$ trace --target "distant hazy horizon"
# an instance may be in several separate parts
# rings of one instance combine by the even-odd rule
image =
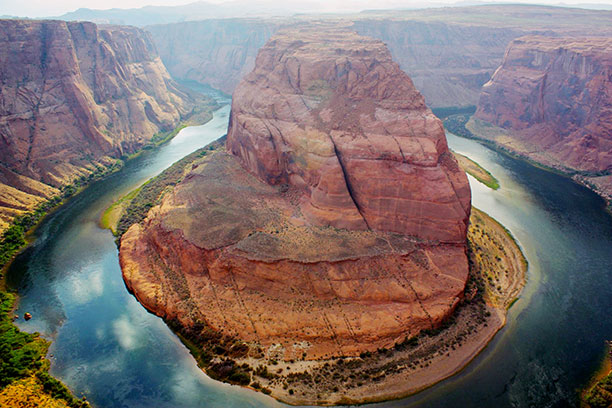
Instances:
[[[476,1],[438,0],[431,2],[419,0],[379,0],[374,8],[370,0],[305,0],[254,0],[247,2],[251,5],[259,3],[264,7],[270,8],[276,5],[285,9],[295,5],[296,12],[308,11],[333,12],[356,12],[366,9],[374,9],[417,8],[499,3],[512,3],[582,7],[589,8],[600,8],[608,9],[612,8],[612,0],[570,0],[563,2],[556,0],[547,0],[533,1],[525,0],[503,1]],[[19,2],[12,0],[0,0],[0,15],[36,18],[58,16],[82,8],[97,9],[104,10],[114,8],[128,9],[149,6],[177,6],[197,2],[193,0],[55,0],[51,2],[47,0],[23,0]],[[244,1],[228,0],[203,0],[203,2],[216,4],[227,3],[240,3]]]

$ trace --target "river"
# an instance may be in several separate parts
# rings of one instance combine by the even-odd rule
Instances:
[[[66,383],[76,396],[84,395],[97,408],[142,407],[275,407],[283,405],[260,393],[214,381],[204,375],[186,349],[160,319],[147,312],[126,289],[122,279],[114,237],[97,225],[101,212],[115,200],[186,155],[225,134],[229,115],[229,105],[224,105],[207,124],[183,129],[173,140],[130,161],[117,173],[92,185],[46,219],[36,233],[37,242],[16,259],[9,271],[8,280],[20,293],[19,314],[30,312],[34,317],[28,322],[19,319],[19,327],[30,332],[37,331],[53,341],[49,354],[52,374]],[[587,380],[603,356],[605,339],[612,338],[612,218],[604,209],[604,202],[592,192],[564,178],[495,152],[474,141],[449,135],[449,144],[453,149],[474,159],[500,180],[501,188],[494,192],[470,177],[474,205],[490,214],[510,230],[523,248],[530,263],[527,286],[518,302],[511,308],[507,325],[486,349],[461,373],[410,398],[376,405],[380,407],[434,406],[439,407],[484,407],[571,406],[576,404],[576,390]]]

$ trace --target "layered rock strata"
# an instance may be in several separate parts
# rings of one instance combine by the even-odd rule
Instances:
[[[468,126],[476,135],[491,139],[540,163],[572,173],[593,184],[605,195],[612,197],[612,86],[612,39],[600,37],[580,38],[551,38],[535,36],[518,38],[510,44],[503,62],[490,81],[483,88],[475,118]]]
[[[203,321],[211,328],[263,347],[267,354],[287,359],[354,355],[392,345],[425,329],[436,327],[452,312],[462,296],[468,272],[466,253],[466,230],[470,209],[470,192],[467,179],[448,150],[442,125],[426,106],[407,75],[398,68],[383,43],[347,31],[320,27],[282,32],[269,41],[258,53],[255,69],[241,83],[234,94],[226,151],[210,153],[186,169],[186,177],[151,210],[143,223],[133,225],[121,239],[120,260],[127,285],[147,308],[168,319],[176,319],[186,326]]]
[[[464,243],[469,212],[470,192],[463,173],[449,152],[441,123],[431,112],[409,78],[392,59],[382,42],[342,31],[328,33],[340,37],[337,44],[324,45],[320,36],[308,28],[291,35],[278,35],[259,51],[255,68],[235,91],[227,142],[228,150],[239,158],[245,168],[269,184],[278,185],[286,184],[304,192],[305,198],[302,207],[306,219],[313,224],[358,230],[368,229],[394,232],[430,240]]]
[[[173,129],[185,115],[191,113],[196,103],[194,97],[179,89],[171,79],[160,59],[148,33],[133,27],[105,26],[99,27],[92,23],[79,22],[0,20],[0,156],[2,178],[0,188],[3,223],[9,221],[12,215],[28,209],[45,198],[56,193],[58,187],[128,154],[133,153],[150,141],[155,134]]]

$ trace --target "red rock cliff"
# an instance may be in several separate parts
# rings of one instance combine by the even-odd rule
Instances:
[[[179,90],[171,79],[158,56],[149,34],[135,27],[99,26],[86,22],[0,20],[0,161],[2,165],[2,179],[1,200],[3,221],[9,220],[13,210],[27,209],[44,197],[54,193],[56,187],[91,171],[94,165],[109,163],[111,159],[135,152],[159,132],[173,129],[183,115],[190,113],[195,103],[191,96]]]
[[[612,39],[599,37],[581,38],[553,38],[530,36],[515,40],[509,45],[503,62],[491,79],[483,88],[475,118],[499,127],[503,137],[497,141],[535,160],[560,169],[580,172],[603,191],[612,192],[612,116]],[[489,137],[495,138],[495,134],[489,133]],[[475,128],[477,134],[482,126]]]
[[[468,273],[465,241],[470,192],[467,180],[448,151],[442,126],[425,105],[409,78],[397,66],[382,43],[342,30],[293,30],[275,36],[259,53],[256,67],[235,91],[227,151],[210,152],[187,167],[184,179],[151,210],[144,222],[131,226],[121,239],[120,259],[125,282],[141,302],[154,313],[190,326],[201,320],[214,329],[264,348],[266,354],[288,358],[316,358],[349,355],[388,346],[441,323],[452,313],[463,294]]]
[[[382,42],[342,31],[330,33],[330,39],[324,43],[315,31],[305,29],[297,33],[277,35],[260,50],[254,71],[246,76],[234,93],[227,147],[252,172],[270,184],[289,184],[305,192],[303,211],[310,222],[342,228],[387,231],[447,242],[465,242],[466,228],[470,205],[470,192],[465,175],[459,168],[449,152],[441,123],[431,112],[407,75],[399,68]]]

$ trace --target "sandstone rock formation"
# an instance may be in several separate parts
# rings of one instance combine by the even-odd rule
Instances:
[[[388,346],[441,323],[454,309],[463,293],[468,272],[465,238],[470,206],[470,192],[467,179],[449,152],[440,121],[430,111],[408,77],[392,59],[383,43],[341,29],[318,28],[286,31],[274,37],[259,52],[254,71],[245,78],[234,94],[226,151],[211,152],[186,168],[186,177],[151,210],[143,223],[131,226],[121,239],[120,260],[126,283],[140,301],[154,313],[188,326],[201,322],[218,331],[263,347],[266,355],[276,358],[316,358],[349,355]]]
[[[105,26],[99,27],[92,23],[80,22],[0,20],[0,159],[1,165],[0,204],[3,224],[21,211],[29,209],[45,198],[58,192],[57,187],[93,170],[96,166],[108,164],[123,155],[135,152],[157,133],[172,130],[182,117],[190,113],[196,104],[194,98],[178,88],[170,78],[157,53],[148,33],[132,27]]]
[[[292,35],[278,35],[259,51],[255,68],[235,91],[227,142],[228,150],[240,159],[245,168],[270,184],[287,184],[304,191],[307,198],[302,206],[306,219],[313,224],[358,230],[368,229],[394,232],[430,240],[461,243],[465,241],[470,195],[464,176],[449,152],[441,123],[425,105],[423,98],[380,41],[360,36],[349,36],[343,31],[329,33],[341,37],[337,44],[322,45],[320,37],[309,28]]]
[[[469,125],[476,135],[490,138],[515,151],[543,164],[572,173],[577,171],[580,176],[592,183],[603,193],[612,197],[612,87],[612,38],[595,37],[585,38],[551,38],[534,36],[518,38],[509,45],[504,61],[490,81],[483,88],[475,118]],[[486,124],[498,127],[494,129]]]

